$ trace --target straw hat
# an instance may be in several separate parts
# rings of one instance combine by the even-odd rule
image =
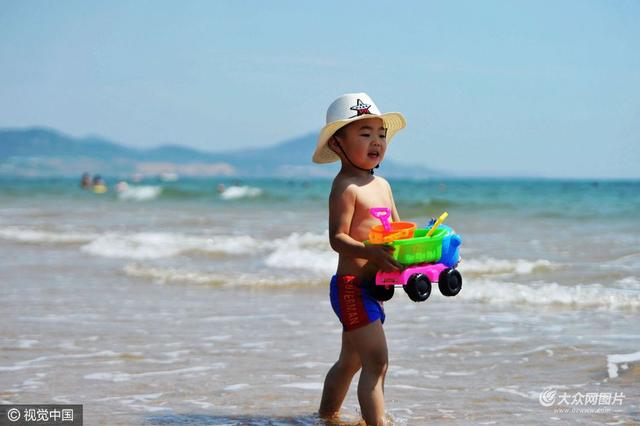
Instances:
[[[317,146],[312,158],[315,163],[330,163],[339,160],[339,156],[329,148],[328,141],[337,130],[355,121],[370,118],[381,118],[387,131],[386,139],[388,144],[396,132],[400,130],[406,126],[405,118],[399,112],[393,112],[382,114],[371,98],[365,93],[351,93],[340,96],[329,106],[326,116],[326,124],[321,131],[317,142]]]

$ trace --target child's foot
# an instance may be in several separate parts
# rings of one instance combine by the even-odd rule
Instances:
[[[333,414],[324,416],[319,414],[322,423],[319,423],[323,426],[367,426],[363,419],[358,420],[353,417],[349,416],[341,416],[338,412]]]

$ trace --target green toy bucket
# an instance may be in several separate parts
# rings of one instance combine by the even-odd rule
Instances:
[[[408,265],[422,263],[436,262],[441,258],[442,248],[442,242],[447,233],[446,229],[437,229],[431,237],[425,237],[429,229],[416,229],[414,233],[414,238],[397,240],[390,244],[394,247],[393,257],[400,263],[404,265]]]

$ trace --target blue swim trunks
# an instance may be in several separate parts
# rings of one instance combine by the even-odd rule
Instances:
[[[332,307],[343,326],[343,331],[351,331],[374,322],[379,319],[384,323],[385,315],[382,303],[374,299],[368,292],[365,284],[358,277],[351,275],[334,275],[331,280],[330,287],[330,298]]]

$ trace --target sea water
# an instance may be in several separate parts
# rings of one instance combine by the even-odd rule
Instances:
[[[324,376],[339,353],[341,328],[330,307],[327,285],[338,261],[328,242],[327,201],[331,181],[256,179],[239,182],[232,198],[218,193],[218,184],[233,185],[229,179],[184,179],[173,182],[149,181],[132,185],[126,197],[112,189],[103,195],[81,189],[75,179],[3,179],[0,187],[0,403],[82,403],[87,424],[227,424],[236,425],[315,424]],[[390,179],[401,218],[422,225],[448,210],[447,223],[461,235],[463,289],[457,297],[445,298],[435,289],[427,302],[412,303],[400,288],[385,306],[390,365],[385,385],[387,415],[392,424],[541,424],[563,422],[594,424],[639,422],[640,366],[640,181],[473,180],[437,179],[419,181]],[[344,405],[345,422],[358,419],[357,375]]]

